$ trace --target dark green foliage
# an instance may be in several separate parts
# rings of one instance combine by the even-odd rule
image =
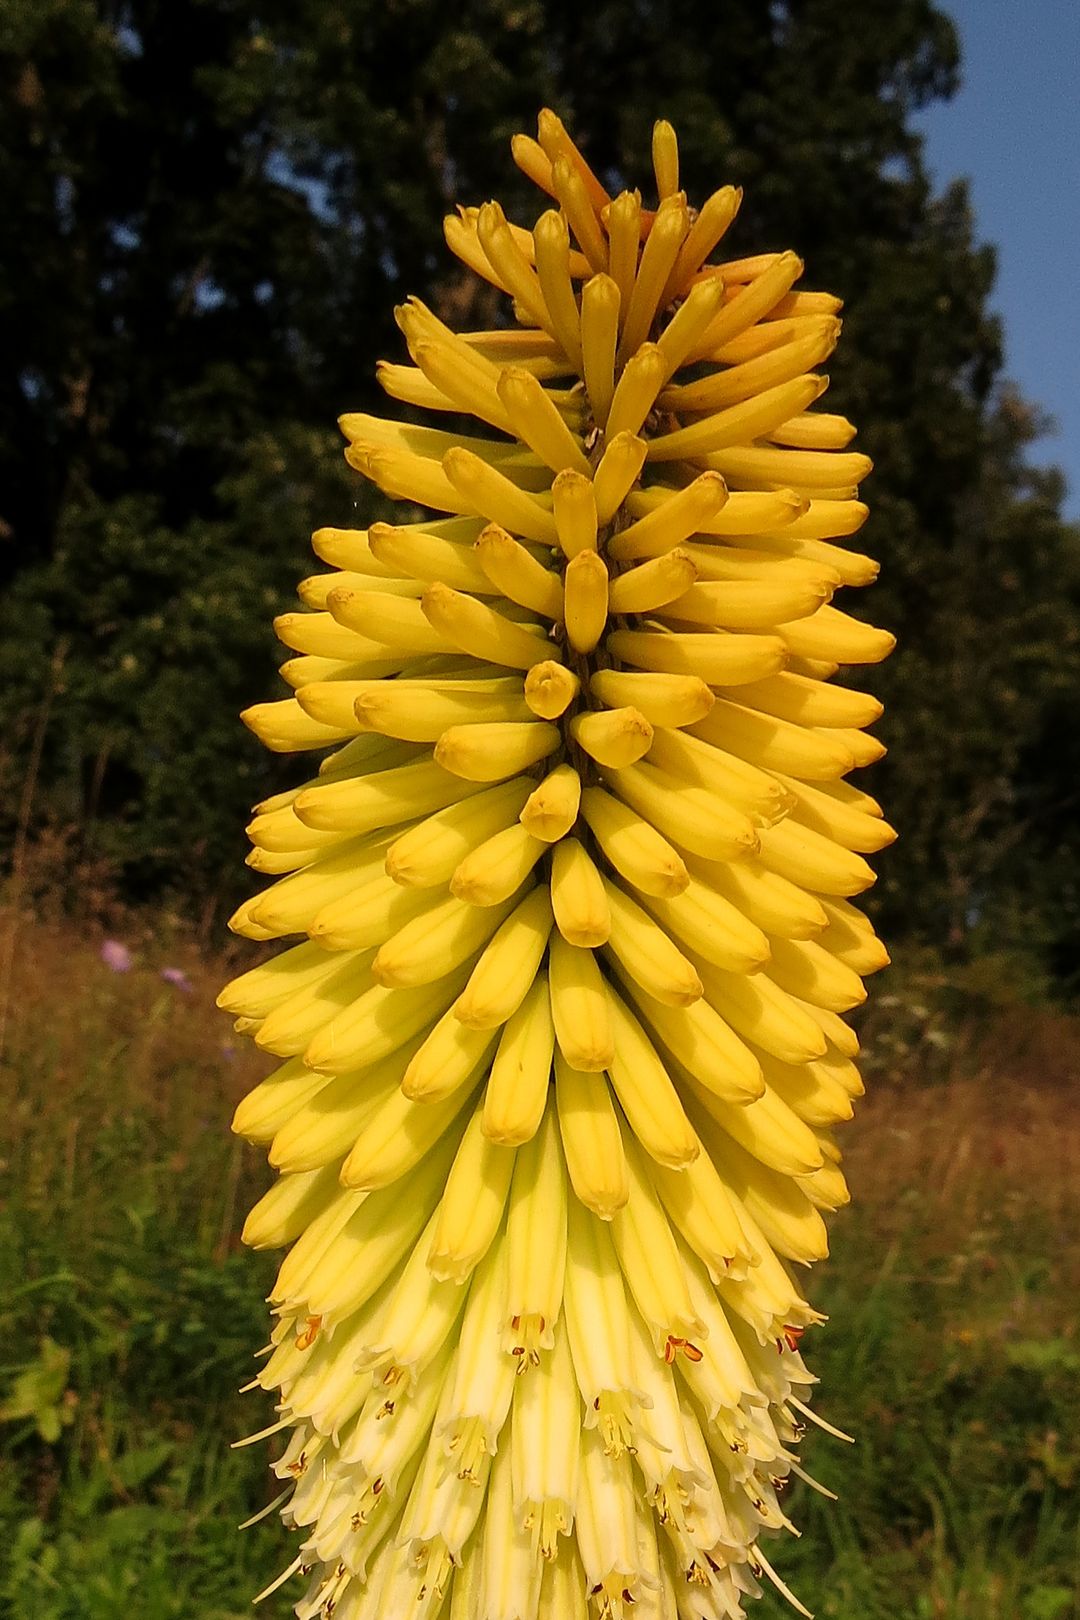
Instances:
[[[1068,835],[1078,763],[1068,705],[1080,671],[1077,536],[1061,523],[1059,481],[1024,467],[1036,415],[1000,385],[1000,335],[988,309],[994,254],[976,243],[964,188],[933,198],[910,117],[917,107],[954,89],[960,64],[952,23],[926,0],[730,0],[725,4],[465,0],[465,4],[223,0],[0,0],[0,197],[9,252],[0,293],[0,485],[9,588],[0,626],[0,723],[9,742],[0,774],[11,818],[36,740],[42,748],[35,812],[79,827],[138,890],[182,879],[184,890],[213,892],[232,880],[245,808],[289,769],[266,760],[232,718],[241,705],[276,692],[269,621],[307,567],[307,531],[371,513],[370,496],[342,469],[332,424],[339,411],[373,404],[375,358],[401,354],[391,306],[415,290],[456,320],[492,318],[491,299],[459,272],[442,245],[439,218],[455,203],[497,195],[522,208],[531,190],[510,164],[508,138],[548,102],[564,115],[608,183],[645,182],[652,120],[667,115],[679,128],[686,188],[699,199],[728,179],[747,187],[736,251],[796,246],[808,263],[807,281],[845,296],[848,326],[832,369],[830,407],[852,415],[876,464],[865,544],[883,563],[883,583],[857,608],[898,632],[902,649],[872,683],[890,703],[879,789],[904,839],[883,861],[877,904],[891,935],[940,939],[961,953],[987,935],[1070,980],[1080,931],[1080,865]]]

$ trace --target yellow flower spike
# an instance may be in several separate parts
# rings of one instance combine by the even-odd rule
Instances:
[[[545,108],[538,115],[538,133],[540,144],[553,165],[561,156],[567,160],[579,174],[585,186],[591,206],[597,211],[602,210],[610,200],[608,194],[561,121],[553,111]]]
[[[439,1102],[456,1092],[475,1071],[493,1047],[497,1036],[490,1026],[466,1025],[456,1017],[455,1005],[444,1013],[417,1048],[402,1071],[400,1061],[397,1066],[400,1089],[408,1100],[418,1102]]]
[[[652,136],[652,158],[658,193],[661,200],[679,192],[679,158],[676,132],[670,123],[665,120],[659,120],[654,124]]]
[[[517,1519],[544,1561],[554,1560],[559,1551],[559,1537],[569,1536],[573,1525],[578,1485],[580,1410],[578,1391],[564,1321],[560,1321],[554,1332],[554,1347],[515,1389],[512,1437],[512,1490]]]
[[[399,885],[424,888],[437,887],[447,883],[463,859],[478,845],[513,823],[531,792],[531,778],[517,777],[454,803],[416,823],[394,840],[386,850],[385,865],[388,875]]]
[[[599,1431],[602,1445],[613,1453],[622,1453],[633,1440],[633,1426],[641,1399],[631,1346],[628,1305],[624,1282],[607,1224],[573,1197],[568,1202],[565,1289],[566,1323],[577,1383],[585,1406],[584,1430]]]
[[[400,1083],[401,1067],[398,1055],[394,1054],[391,1058],[360,1073],[347,1073],[328,1081],[326,1077],[308,1077],[323,1082],[318,1090],[282,1122],[273,1136],[268,1152],[268,1160],[274,1168],[286,1172],[305,1171],[340,1161],[350,1149],[363,1126]]]
[[[612,995],[612,1010],[615,1038],[615,1056],[609,1070],[612,1085],[632,1132],[653,1160],[680,1172],[700,1155],[700,1144],[680,1102],[678,1094],[655,1049],[620,997]]]
[[[438,462],[426,456],[395,448],[381,448],[369,450],[353,444],[345,453],[349,465],[369,479],[388,497],[433,507],[442,513],[465,514],[470,510],[469,498],[453,485]],[[477,457],[479,463],[483,468],[489,465]],[[489,467],[494,479],[499,476]]]
[[[807,1063],[824,1055],[825,1039],[821,1028],[807,1010],[774,983],[766,972],[754,975],[726,974],[714,965],[705,970],[713,989],[713,993],[728,1023],[744,1039],[782,1062]]]
[[[737,292],[706,330],[689,359],[705,358],[751,327],[777,305],[802,273],[803,265],[797,254],[783,253],[771,268]]]
[[[512,901],[505,899],[493,905],[480,907],[452,895],[401,927],[380,947],[371,965],[371,974],[377,984],[394,988],[409,988],[429,983],[458,967],[483,946],[508,914]]]
[[[392,1187],[385,1186],[373,1192],[366,1188],[348,1190],[368,1193],[301,1274],[292,1273],[291,1291],[286,1293],[284,1267],[273,1290],[272,1299],[283,1307],[302,1306],[305,1314],[324,1318],[322,1326],[329,1329],[331,1317],[339,1322],[372,1298],[411,1248],[435,1206],[452,1152],[452,1137],[428,1155],[413,1178],[409,1205],[402,1209]],[[416,1111],[430,1122],[434,1117],[434,1109]],[[343,1198],[342,1209],[348,1209],[348,1201]]]
[[[566,943],[556,930],[549,941],[549,985],[552,1015],[558,1046],[567,1063],[573,1068],[592,1073],[606,1069],[614,1054],[608,991],[592,952]]]
[[[652,919],[649,914],[613,884],[605,883],[610,919],[608,942],[611,955],[617,960],[637,985],[658,1001],[676,1007],[689,1006],[703,995],[702,981],[696,969],[667,932]]]
[[[486,527],[476,541],[475,550],[482,569],[488,580],[498,591],[521,606],[552,620],[560,620],[563,615],[563,586],[558,576],[539,562],[517,541],[498,525],[492,524]]]
[[[817,580],[793,578],[789,581],[745,580],[719,583],[707,582],[691,587],[683,596],[672,601],[664,617],[684,623],[738,631],[760,631],[776,624],[779,618],[794,620],[816,615],[830,592],[830,587]],[[780,626],[786,637],[788,625]]]
[[[479,1564],[479,1589],[474,1599],[474,1612],[501,1618],[534,1613],[539,1599],[542,1563],[535,1553],[533,1536],[522,1520],[521,1511],[513,1496],[512,1465],[509,1449],[504,1445],[496,1455],[492,1469],[483,1529],[473,1557]]]
[[[555,923],[568,944],[592,949],[605,944],[611,932],[611,913],[602,878],[591,858],[578,839],[567,837],[555,844],[552,853],[551,884],[550,894]]]
[[[854,619],[829,605],[824,605],[805,623],[781,624],[778,628],[790,651],[797,656],[818,657],[827,652],[833,654],[837,661],[853,664],[876,663],[888,656],[895,646],[895,637],[890,633]]]
[[[734,1140],[761,1163],[787,1176],[798,1177],[811,1174],[822,1166],[822,1152],[813,1131],[766,1084],[759,1098],[733,1105],[699,1084],[696,1077],[691,1077],[691,1086],[711,1115]]]
[[[646,443],[629,431],[622,430],[609,439],[593,478],[593,493],[599,525],[604,526],[611,521],[640,473],[645,461]]]
[[[464,986],[468,971],[460,969],[432,986],[425,984],[405,990],[392,989],[376,984],[324,1026],[312,1040],[303,1054],[305,1063],[314,1070],[331,1074],[357,1066],[363,1061],[373,1062],[398,1050],[441,1015]]]
[[[475,1111],[463,1137],[446,1183],[446,1190],[436,1214],[426,1263],[434,1277],[460,1284],[470,1275],[489,1249],[501,1224],[513,1172],[515,1149],[492,1143],[482,1132],[482,1103]]]
[[[761,768],[799,776],[818,785],[836,780],[855,767],[854,753],[842,739],[726,699],[717,699],[708,715],[690,727],[694,736]]]
[[[445,770],[468,781],[483,782],[497,780],[527,769],[553,754],[561,746],[558,729],[544,721],[464,725],[453,726],[443,733],[435,747],[435,762]]]
[[[592,480],[570,471],[557,475],[552,487],[553,508],[556,522],[558,543],[567,557],[571,558],[583,550],[597,548],[598,520]]]
[[[416,581],[381,577],[377,574],[342,568],[334,572],[309,576],[297,586],[297,594],[304,606],[317,611],[328,610],[328,598],[331,591],[340,587],[356,590],[370,591],[390,596],[416,597],[419,593]],[[372,559],[375,569],[379,565]]]
[[[382,872],[373,877],[359,889],[318,909],[307,923],[310,937],[326,950],[339,951],[376,949],[400,927],[428,910],[432,904],[431,897],[419,891],[405,891]]]
[[[507,1307],[509,1274],[509,1243],[505,1236],[498,1237],[476,1269],[471,1280],[459,1340],[447,1380],[448,1392],[435,1438],[445,1455],[453,1457],[467,1470],[475,1472],[481,1455],[494,1455],[512,1402],[517,1364],[501,1343]]]
[[[586,185],[580,172],[561,156],[552,163],[552,178],[555,192],[571,229],[592,269],[600,273],[607,269],[607,247]]]
[[[694,287],[657,339],[657,344],[665,363],[666,376],[670,377],[678,370],[723,306],[725,293],[724,284],[718,276]],[[665,388],[661,396],[661,404],[667,404]]]
[[[845,1060],[824,1058],[800,1065],[787,1064],[775,1059],[763,1060],[762,1066],[769,1084],[797,1115],[812,1127],[829,1126],[853,1116],[852,1092],[846,1083],[848,1076],[857,1076],[857,1070]]]
[[[663,293],[663,304],[684,294],[705,260],[733,222],[741,203],[742,193],[740,188],[726,186],[711,195],[699,209],[682,246]]]
[[[735,905],[766,934],[787,938],[810,938],[821,933],[826,921],[826,911],[819,899],[762,867],[759,861],[752,859],[730,863],[695,862],[695,872],[707,885]]]
[[[251,1210],[244,1225],[242,1237],[245,1243],[256,1249],[283,1247],[310,1227],[313,1221],[340,1197],[341,1191],[337,1178],[337,1166],[330,1166],[316,1171],[281,1176]]]
[[[564,1060],[560,1044],[555,1053],[555,1090],[561,1137],[571,1183],[579,1200],[603,1219],[609,1221],[625,1203],[629,1195],[627,1163],[607,1082],[602,1075],[575,1070]]]
[[[528,313],[533,323],[548,328],[550,320],[539,281],[533,268],[515,240],[500,206],[494,202],[482,206],[477,217],[477,234],[482,247],[501,284]]]
[[[656,1354],[674,1359],[673,1348],[703,1336],[706,1325],[696,1313],[689,1292],[677,1244],[642,1161],[630,1139],[623,1142],[629,1189],[627,1201],[610,1222],[610,1231],[629,1292],[651,1334]]]
[[[460,650],[478,659],[522,670],[530,670],[545,645],[544,637],[512,622],[490,606],[443,584],[431,583],[420,600],[426,617],[449,637]]]
[[[713,1160],[733,1195],[758,1224],[778,1255],[787,1260],[807,1265],[828,1256],[828,1240],[824,1221],[797,1181],[765,1166],[730,1139],[706,1126],[704,1132]]]
[[[462,794],[453,786],[454,779],[434,761],[421,760],[364,775],[323,781],[305,788],[294,803],[297,839],[312,843],[311,833],[327,832],[349,837],[387,825],[387,804],[395,804],[399,811],[398,820],[407,821],[446,807]]]
[[[413,1381],[421,1367],[435,1357],[458,1320],[464,1301],[463,1291],[455,1283],[440,1279],[429,1266],[428,1254],[438,1233],[447,1194],[432,1216],[376,1320],[358,1335],[354,1365],[360,1370],[377,1367],[383,1374],[383,1383],[390,1387],[398,1387],[403,1379]]]
[[[660,402],[675,412],[689,412],[722,410],[752,398],[759,393],[798,378],[826,359],[839,339],[841,323],[831,317],[810,323],[814,330],[759,357],[711,374],[695,383],[665,388]],[[701,289],[716,285],[702,282],[682,308],[688,308]]]
[[[705,1264],[714,1284],[726,1278],[744,1278],[749,1266],[756,1263],[757,1256],[740,1221],[733,1192],[728,1189],[709,1153],[701,1151],[700,1143],[695,1135],[698,1152],[686,1167],[675,1170],[659,1162],[650,1167],[649,1176],[672,1224],[690,1248]]]
[[[262,1216],[270,1195],[281,1193],[290,1197],[289,1210],[291,1217],[295,1184],[310,1184],[312,1199],[316,1187],[323,1187],[319,1203],[309,1208],[309,1194],[297,1208],[303,1210],[307,1219],[288,1225],[287,1234],[255,1247],[291,1245],[279,1268],[270,1298],[275,1305],[294,1300],[299,1308],[306,1298],[305,1290],[312,1274],[332,1243],[346,1227],[369,1196],[366,1192],[342,1191],[339,1178],[340,1165],[331,1165],[318,1172],[283,1176],[251,1213]]]
[[[779,671],[785,659],[784,643],[779,636],[746,634],[727,636],[708,634],[619,630],[609,636],[609,645],[614,656],[636,667],[663,673],[698,674],[712,686],[739,687],[761,680]]]
[[[564,1543],[555,1559],[544,1563],[537,1616],[539,1620],[587,1620],[587,1589],[586,1580],[574,1543]]]
[[[437,526],[421,529],[395,527],[388,524],[373,524],[367,533],[373,555],[388,566],[408,573],[418,581],[427,584],[439,581],[459,590],[483,593],[494,592],[471,550],[471,545],[482,525],[482,519],[469,523],[468,541],[454,541],[434,531]]]
[[[529,796],[519,815],[520,822],[532,836],[550,844],[556,843],[570,831],[577,818],[581,797],[581,781],[576,769],[565,763],[556,767]]]
[[[517,1154],[507,1219],[507,1273],[504,1306],[504,1344],[515,1358],[518,1372],[527,1376],[539,1363],[542,1352],[553,1347],[556,1324],[562,1311],[568,1246],[568,1216],[572,1207],[569,1201],[565,1167],[554,1103],[549,1091],[540,1125]],[[552,1061],[550,1046],[547,1059],[549,1070]]]
[[[670,1057],[692,1074],[700,1092],[740,1107],[762,1096],[764,1083],[760,1064],[749,1047],[734,1033],[718,1010],[703,996],[678,1009],[644,990],[620,963],[615,968],[630,1002]]]
[[[478,1062],[464,1082],[448,1096],[437,1102],[414,1103],[398,1089],[364,1125],[341,1169],[342,1184],[350,1189],[369,1191],[388,1188],[425,1158],[437,1144],[441,1148],[454,1138],[448,1136],[448,1127],[456,1123],[478,1079],[481,1066]]]
[[[555,1037],[547,978],[540,974],[504,1027],[488,1080],[484,1101],[483,1130],[490,1140],[505,1145],[519,1145],[530,1140],[536,1133],[547,1102]]]
[[[609,441],[621,433],[638,434],[654,406],[664,379],[665,363],[663,353],[656,344],[644,344],[628,359],[616,386],[609,409],[606,430]]]
[[[231,982],[217,997],[217,1005],[230,1014],[262,1018],[301,991],[316,988],[343,966],[341,959],[332,957],[309,941],[291,948],[281,955],[247,972]]]
[[[739,975],[751,975],[772,962],[768,937],[723,897],[692,878],[686,890],[676,897],[645,896],[644,905],[663,925],[667,932],[699,959]]]
[[[727,504],[729,497],[724,480],[714,473],[702,473],[681,491],[672,491],[667,499],[640,517],[614,537],[609,547],[609,555],[622,562],[643,558],[660,558],[675,549],[707,523]]]
[[[604,855],[618,873],[643,894],[679,894],[688,886],[689,874],[681,855],[656,829],[651,823],[618,799],[596,787],[588,787],[582,794],[582,814]]]
[[[605,782],[612,792],[682,851],[703,856],[731,860],[758,853],[762,845],[752,819],[739,809],[716,798],[709,790],[694,783],[681,783],[678,778],[644,760],[624,768],[604,768]]]
[[[553,919],[553,896],[546,887],[537,886],[515,909],[498,930],[481,955],[461,996],[452,1008],[455,1018],[472,1029],[489,1030],[504,1024],[517,1011],[535,980],[545,950]]]
[[[877,563],[848,545],[868,515],[855,489],[870,468],[845,417],[816,409],[840,327],[837,299],[800,289],[796,253],[717,251],[742,197],[722,186],[696,212],[682,194],[674,130],[655,128],[656,212],[631,190],[612,200],[552,112],[513,155],[548,196],[531,231],[494,204],[463,208],[445,224],[451,249],[512,304],[484,329],[458,335],[415,298],[395,311],[412,363],[380,362],[384,393],[433,416],[431,426],[346,413],[347,461],[386,494],[411,504],[403,522],[318,531],[299,610],[277,618],[286,694],[244,715],[271,749],[325,751],[308,780],[255,806],[248,861],[269,883],[230,923],[255,940],[307,936],[221,994],[238,1030],[287,1060],[240,1104],[233,1123],[284,1173],[245,1223],[246,1242],[288,1247],[271,1294],[278,1321],[257,1387],[276,1393],[284,1517],[300,1531],[298,1620],[630,1620],[672,1620],[675,1612],[738,1620],[760,1577],[786,1592],[759,1540],[794,1525],[779,1507],[814,1381],[794,1345],[821,1318],[795,1285],[793,1268],[826,1254],[828,1215],[849,1197],[831,1130],[862,1092],[847,1013],[888,955],[854,904],[894,831],[850,773],[879,757],[877,698],[848,684],[842,666],[877,662],[894,644],[833,594],[876,578]],[[464,412],[480,424],[470,434],[439,427]]]
[[[354,571],[379,578],[401,579],[400,571],[382,562],[372,550],[370,531],[325,527],[313,532],[311,539],[312,548],[317,557],[335,569]]]
[[[689,227],[689,216],[684,197],[667,197],[661,204],[642,252],[635,280],[625,311],[619,347],[619,358],[624,360],[637,351],[648,335],[668,276],[671,272]]]
[[[298,1059],[291,1059],[269,1075],[241,1100],[234,1112],[230,1127],[234,1133],[252,1142],[270,1143],[279,1129],[327,1083],[327,1077],[311,1074]]]
[[[582,290],[581,306],[582,374],[594,421],[601,429],[606,426],[615,386],[614,373],[621,299],[620,287],[613,277],[601,274],[590,279]]]
[[[615,770],[633,764],[648,752],[653,742],[653,727],[635,707],[628,707],[579,714],[570,721],[570,736],[596,763]]]
[[[571,279],[570,264],[569,231],[564,217],[557,210],[548,210],[538,220],[534,229],[536,267],[541,288],[556,338],[576,370],[581,372],[583,364],[581,319]]]
[[[565,571],[564,584],[563,619],[567,639],[576,653],[585,654],[593,651],[603,635],[608,616],[609,579],[606,564],[596,551],[585,550],[571,558]]]
[[[682,459],[694,459],[766,434],[790,416],[805,409],[819,397],[827,385],[827,379],[814,374],[778,386],[739,404],[727,408],[650,442],[647,459],[663,461]],[[779,451],[775,454],[800,454]]]
[[[499,397],[504,405],[513,430],[522,441],[530,446],[547,466],[557,473],[566,470],[574,470],[588,476],[589,464],[580,444],[568,428],[562,416],[541,383],[528,372],[517,368],[503,370],[498,386]],[[799,406],[788,414],[794,415]]]
[[[795,448],[829,450],[844,449],[856,435],[858,429],[846,418],[835,413],[807,412],[789,420],[770,433],[769,437],[773,443]]]
[[[294,699],[275,703],[254,705],[243,711],[241,718],[264,745],[276,753],[325,747],[344,740],[350,733],[349,729],[331,726],[314,719],[303,711]]]
[[[765,445],[739,446],[702,453],[701,459],[734,483],[751,487],[762,484],[783,484],[809,495],[829,500],[855,494],[858,483],[873,470],[869,457],[854,453],[789,450]]]
[[[641,199],[637,192],[624,191],[610,203],[603,216],[609,240],[609,273],[619,294],[619,307],[624,315],[631,296],[636,276],[641,240]]]
[[[551,660],[543,660],[530,668],[524,682],[524,699],[530,710],[540,718],[553,721],[563,715],[576,696],[580,688],[580,679],[571,671]]]
[[[648,613],[684,596],[697,579],[697,566],[684,550],[676,549],[617,576],[610,588],[610,609],[613,614]]]
[[[590,680],[590,692],[609,707],[636,707],[654,727],[677,728],[692,725],[709,713],[716,701],[710,689],[699,677],[607,670],[597,670]],[[612,597],[615,601],[615,587],[629,580],[628,591],[660,590],[651,580],[667,578],[672,585],[684,576],[684,565],[674,552],[670,566],[666,559],[657,559],[664,565],[660,574],[638,579],[641,570],[635,569],[617,578],[613,585]]]
[[[525,175],[535,184],[550,195],[554,196],[551,160],[537,141],[519,132],[511,138],[511,153],[514,161]]]
[[[496,377],[490,375],[477,356],[472,356],[466,345],[458,343],[453,345],[430,339],[415,344],[412,352],[422,374],[447,400],[451,408],[467,411],[482,421],[504,431],[511,431],[506,409],[497,392]],[[464,356],[470,354],[471,360],[466,362]]]
[[[700,534],[706,540],[711,537],[740,538],[753,537],[755,547],[770,547],[778,551],[800,547],[799,554],[803,554],[808,543],[793,539],[782,546],[776,531],[787,534],[799,517],[808,511],[811,501],[790,490],[773,491],[739,490],[731,492],[717,515],[702,520],[699,525]],[[627,513],[635,518],[649,514],[665,504],[677,491],[668,486],[652,486],[632,491],[627,500]],[[691,555],[707,554],[702,546]]]
[[[450,726],[461,723],[509,721],[527,721],[532,717],[520,681],[502,681],[494,679],[486,683],[486,690],[469,690],[466,682],[456,682],[442,691],[434,691],[429,684],[398,679],[394,682],[366,683],[338,682],[333,684],[346,688],[359,724],[365,729],[412,742],[434,743]]]
[[[493,522],[515,531],[527,539],[545,543],[554,543],[556,536],[554,517],[536,498],[508,476],[466,448],[447,450],[443,463],[442,474],[456,493],[457,499]]]

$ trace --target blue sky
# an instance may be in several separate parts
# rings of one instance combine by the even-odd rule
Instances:
[[[1080,518],[1080,0],[937,0],[959,27],[963,51],[963,86],[952,102],[932,106],[917,122],[926,137],[926,158],[939,188],[957,175],[969,176],[979,238],[998,248],[998,277],[992,303],[1005,325],[1006,369],[1027,397],[1054,416],[1058,431],[1032,448],[1032,460],[1060,465],[1069,481],[1067,514]]]

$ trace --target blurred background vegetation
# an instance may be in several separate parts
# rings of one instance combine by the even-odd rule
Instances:
[[[653,119],[676,123],[691,197],[733,180],[747,188],[734,251],[797,247],[810,284],[844,296],[846,326],[829,393],[875,461],[865,546],[883,562],[882,582],[852,606],[898,634],[900,649],[875,677],[891,752],[870,783],[903,833],[869,902],[898,956],[863,1028],[873,1095],[849,1135],[855,1214],[843,1216],[815,1297],[834,1315],[813,1351],[831,1416],[860,1436],[854,1450],[820,1440],[813,1461],[842,1504],[800,1503],[808,1534],[781,1564],[811,1607],[838,1620],[1061,1620],[1078,1616],[1078,1112],[1067,1086],[1080,1066],[1080,843],[1073,834],[1080,776],[1080,533],[1061,518],[1062,481],[1025,460],[1043,419],[1003,378],[1001,333],[990,311],[994,250],[980,242],[963,185],[933,192],[912,117],[957,86],[958,41],[947,15],[926,0],[594,0],[131,0],[0,0],[0,354],[0,837],[13,854],[0,917],[3,1202],[0,1206],[0,1597],[29,1620],[110,1620],[131,1605],[150,1620],[227,1620],[276,1565],[278,1532],[232,1530],[269,1493],[257,1452],[228,1453],[227,1439],[266,1416],[230,1397],[263,1333],[265,1267],[237,1251],[238,1222],[264,1172],[225,1132],[230,1107],[254,1075],[212,1010],[223,918],[244,889],[242,829],[249,805],[285,780],[234,716],[278,688],[271,622],[310,565],[306,534],[321,524],[363,524],[378,507],[341,460],[336,414],[376,406],[375,359],[401,353],[391,307],[415,291],[455,322],[492,320],[487,291],[469,284],[443,249],[439,220],[455,204],[499,196],[521,220],[535,203],[509,160],[509,136],[555,106],[613,188],[645,177]],[[131,972],[113,973],[99,956],[105,925],[133,954]]]

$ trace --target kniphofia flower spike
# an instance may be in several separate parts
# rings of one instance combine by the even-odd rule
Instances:
[[[869,467],[845,418],[815,409],[840,328],[835,297],[796,288],[803,268],[794,252],[731,258],[723,242],[741,198],[727,186],[693,209],[680,188],[671,126],[655,127],[656,208],[629,191],[611,198],[552,112],[513,155],[551,201],[530,231],[511,224],[495,202],[446,221],[452,252],[504,294],[516,324],[457,335],[416,298],[396,311],[411,361],[379,366],[385,392],[437,425],[345,415],[348,462],[401,505],[398,521],[313,536],[324,569],[299,586],[304,609],[277,620],[292,696],[249,709],[244,719],[271,749],[327,751],[308,784],[257,806],[249,864],[275,880],[233,917],[233,929],[258,941],[307,936],[230,984],[220,1002],[281,1066],[240,1104],[235,1129],[268,1148],[280,1178],[247,1220],[249,1243],[287,1249],[273,1291],[272,1350],[255,1381],[280,1403],[282,1516],[297,1538],[301,1620],[735,1620],[763,1576],[787,1593],[762,1544],[781,1529],[811,1385],[798,1342],[817,1320],[798,1269],[826,1254],[824,1215],[848,1197],[832,1132],[862,1090],[846,1014],[887,955],[851,899],[873,881],[866,857],[893,839],[876,802],[848,777],[883,752],[866,732],[881,704],[832,675],[886,656],[894,639],[832,605],[837,590],[871,582],[877,565],[846,543],[867,516],[855,490]]]

